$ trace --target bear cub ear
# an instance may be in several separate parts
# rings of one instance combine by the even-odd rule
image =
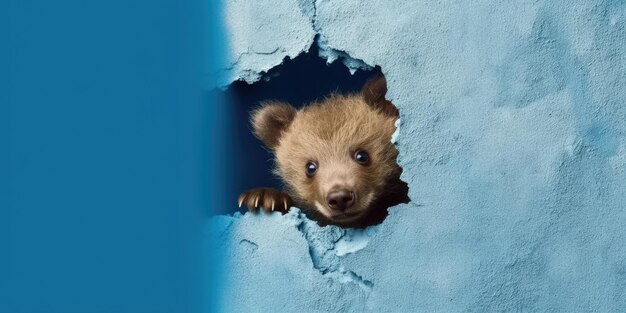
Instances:
[[[394,117],[399,117],[399,112],[397,108],[389,101],[384,98],[387,92],[387,84],[384,76],[380,75],[376,75],[368,80],[362,89],[361,94],[366,103],[375,109],[376,109],[387,115]]]
[[[251,121],[255,134],[268,148],[273,149],[278,145],[280,138],[291,124],[295,117],[296,113],[296,109],[286,103],[272,101],[262,102],[258,109],[254,110],[251,117]]]

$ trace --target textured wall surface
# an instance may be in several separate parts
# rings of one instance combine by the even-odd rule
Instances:
[[[251,214],[214,217],[210,235],[220,239],[220,249],[230,260],[228,282],[224,290],[225,310],[235,312],[324,312],[328,311],[371,312],[482,312],[487,311],[624,312],[626,304],[626,6],[623,1],[523,1],[503,4],[490,1],[352,1],[306,0],[256,1],[228,0],[225,9],[232,43],[230,64],[220,73],[222,87],[237,79],[256,81],[263,72],[280,64],[284,56],[295,57],[317,40],[322,58],[342,60],[349,68],[380,65],[389,83],[388,97],[402,112],[397,141],[404,180],[409,183],[412,203],[391,208],[389,218],[380,226],[358,231],[316,226],[295,209],[287,215],[256,216]]]

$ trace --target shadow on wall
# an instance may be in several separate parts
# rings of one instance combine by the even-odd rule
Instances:
[[[249,120],[251,110],[256,107],[264,100],[278,100],[287,102],[297,108],[325,96],[334,91],[343,93],[358,92],[369,78],[376,74],[381,74],[380,68],[376,67],[370,71],[358,70],[352,75],[346,66],[339,61],[335,61],[331,64],[326,64],[326,60],[319,57],[319,48],[314,44],[309,51],[293,59],[285,59],[282,64],[274,68],[264,75],[263,79],[253,84],[240,81],[234,82],[225,90],[217,90],[212,91],[219,102],[232,106],[231,127],[229,138],[231,144],[229,153],[233,156],[231,162],[234,166],[232,195],[226,195],[226,199],[232,199],[232,206],[216,208],[215,214],[228,214],[238,211],[244,212],[245,208],[237,208],[237,199],[240,192],[259,186],[281,188],[281,181],[271,173],[274,166],[273,156],[253,134]]]

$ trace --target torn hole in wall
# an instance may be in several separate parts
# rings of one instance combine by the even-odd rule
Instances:
[[[344,52],[339,60],[328,64],[320,55],[319,48],[314,44],[309,51],[293,59],[285,59],[282,64],[263,74],[261,81],[251,84],[241,81],[233,82],[223,93],[234,108],[232,138],[236,187],[231,199],[239,199],[240,211],[246,210],[246,206],[253,210],[280,211],[293,204],[303,210],[307,216],[322,225],[332,224],[344,227],[362,227],[379,224],[387,215],[387,208],[408,201],[408,186],[399,179],[401,171],[396,162],[397,151],[392,141],[399,116],[396,108],[385,98],[386,84],[380,67],[371,67],[360,61],[363,65],[357,70],[343,65],[351,58]]]
[[[362,295],[368,295],[375,286],[374,277],[366,270],[354,266],[349,260],[365,250],[380,228],[379,223],[387,216],[387,208],[396,204],[409,201],[407,185],[399,179],[401,168],[396,168],[398,196],[379,208],[380,217],[373,223],[333,225],[313,208],[295,204],[287,214],[243,214],[239,212],[222,218],[231,221],[231,230],[227,231],[232,237],[232,248],[239,257],[265,260],[276,265],[269,270],[265,267],[259,275],[273,279],[278,275],[284,274],[292,265],[290,257],[275,259],[286,248],[289,256],[297,255],[301,243],[306,244],[312,267],[325,279],[338,283]],[[274,163],[274,149],[265,147],[254,135],[249,120],[251,112],[266,100],[274,100],[288,103],[297,110],[314,101],[324,101],[329,94],[359,94],[370,78],[383,75],[381,68],[364,65],[355,70],[344,64],[351,64],[349,55],[345,53],[330,64],[314,43],[311,50],[293,59],[285,59],[282,63],[263,75],[259,81],[251,84],[240,81],[230,84],[225,91],[219,91],[236,113],[231,122],[232,153],[236,169],[234,176],[236,183],[235,193],[228,195],[233,201],[233,209],[240,192],[259,186],[283,189],[283,180],[271,174]],[[368,138],[372,136],[380,139],[384,152],[396,152],[393,140],[396,135],[397,109],[385,102],[380,112],[387,117],[378,124],[361,123],[351,124],[354,131],[342,139]],[[359,165],[354,158],[357,151],[344,148],[362,148],[360,140],[348,144],[340,145],[344,150],[342,161],[347,158],[353,168],[379,166],[374,163],[380,160],[379,155],[368,146],[365,150],[370,153],[372,163]],[[373,185],[372,179],[377,179],[386,175],[379,173],[365,175],[360,178],[368,185]],[[307,169],[305,164],[300,168],[282,177],[296,177]],[[327,162],[318,155],[314,159],[320,167],[320,174]],[[317,118],[309,123],[323,126],[329,123],[323,118]],[[395,154],[391,153],[391,163],[391,171],[397,166]],[[361,114],[348,112],[357,119]],[[316,139],[310,139],[304,143],[313,143]],[[298,246],[293,252],[288,247]],[[294,231],[298,234],[297,238],[292,237]],[[377,187],[387,191],[387,186]],[[386,101],[383,95],[378,101]],[[297,150],[305,150],[301,144]],[[296,262],[302,265],[302,258]],[[346,103],[337,103],[343,107]],[[363,104],[368,109],[370,104]],[[304,164],[309,159],[303,158]]]

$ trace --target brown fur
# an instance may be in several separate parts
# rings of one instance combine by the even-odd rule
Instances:
[[[256,134],[275,154],[277,166],[275,173],[285,181],[286,192],[261,188],[250,190],[240,196],[240,204],[245,203],[252,211],[261,207],[268,211],[286,211],[290,205],[283,200],[290,198],[311,217],[323,225],[332,224],[350,227],[362,227],[379,223],[385,218],[389,206],[408,202],[408,186],[400,180],[401,168],[396,164],[397,150],[390,140],[395,128],[394,124],[399,116],[397,109],[384,98],[387,89],[384,77],[376,77],[368,82],[360,93],[347,95],[333,94],[323,100],[297,110],[286,104],[273,102],[264,104],[252,114],[252,123]],[[347,188],[355,193],[355,204],[346,210],[344,216],[328,208],[326,197],[328,193],[339,188]],[[366,165],[358,164],[353,156],[359,150],[368,152],[370,160]],[[313,178],[306,175],[306,163],[313,160],[319,166]]]
[[[252,123],[256,136],[270,148],[274,148],[277,144],[282,134],[289,126],[293,120],[296,114],[296,110],[292,107],[290,105],[278,102],[269,101],[252,113]]]

